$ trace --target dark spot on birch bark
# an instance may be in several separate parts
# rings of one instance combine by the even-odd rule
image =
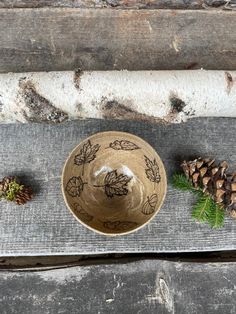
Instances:
[[[179,113],[183,111],[183,109],[186,105],[186,104],[183,100],[179,98],[174,95],[173,94],[170,98],[171,110],[172,113]]]
[[[2,111],[3,103],[0,101],[0,114]]]
[[[153,123],[162,122],[160,123],[165,123],[164,119],[159,118],[149,115],[141,113],[131,108],[130,106],[122,104],[115,100],[111,100],[113,101],[107,101],[101,105],[102,114],[104,119],[127,119],[132,120],[147,121]]]
[[[55,123],[59,123],[67,119],[68,119],[68,114],[64,112],[55,107],[49,100],[39,94],[36,89],[34,85],[31,81],[25,81],[25,79],[21,79],[19,82],[20,91],[19,96],[23,99],[26,109],[26,110],[22,109],[21,113],[22,113],[25,119],[30,122],[42,122]]]
[[[81,89],[80,88],[81,74],[82,76],[83,72],[80,68],[78,69],[74,72],[74,84],[77,89]]]
[[[234,82],[232,75],[228,72],[226,70],[225,75],[225,76],[227,87],[227,91],[228,95],[230,93],[233,86]]]

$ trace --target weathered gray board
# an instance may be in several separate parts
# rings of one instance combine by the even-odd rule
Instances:
[[[138,314],[167,314],[171,313],[182,314],[236,314],[236,263],[187,263],[153,260],[144,260],[135,262],[118,264],[114,263],[58,269],[42,271],[18,272],[10,272],[4,271],[0,272],[0,308],[1,314],[17,314],[21,313],[28,314],[55,314],[60,313],[67,314]]]
[[[48,71],[57,70],[74,70],[78,68],[85,70],[109,70],[118,69],[141,70],[184,69],[199,68],[236,70],[236,13],[232,11],[202,10],[132,10],[57,8],[40,8],[36,10],[30,9],[0,9],[0,72]]]
[[[231,8],[230,4],[234,2],[234,0],[169,0],[109,0],[0,0],[0,8],[31,8],[54,7],[61,7],[84,8],[110,8],[125,9],[129,8],[136,9],[191,9],[214,8],[222,8],[226,7]]]
[[[235,119],[225,118],[204,118],[192,120],[184,124],[166,126],[141,122],[97,120],[89,120],[70,122],[58,125],[34,124],[24,125],[20,124],[0,125],[0,177],[13,174],[18,175],[25,181],[33,185],[36,195],[33,201],[21,207],[8,203],[0,202],[0,256],[6,255],[10,256],[21,255],[90,254],[110,252],[172,252],[232,250],[236,250],[236,240],[235,236],[236,222],[228,218],[222,230],[211,230],[207,225],[203,225],[193,222],[191,218],[191,207],[194,200],[191,194],[176,191],[169,185],[166,201],[160,212],[153,221],[144,228],[135,233],[119,237],[106,237],[102,235],[98,235],[79,224],[66,207],[62,197],[60,183],[62,167],[69,153],[81,140],[94,133],[106,130],[121,130],[130,132],[140,136],[151,144],[157,150],[164,162],[169,178],[183,158],[202,156],[214,156],[218,159],[226,159],[232,167],[236,170],[236,149],[235,140],[236,128]]]

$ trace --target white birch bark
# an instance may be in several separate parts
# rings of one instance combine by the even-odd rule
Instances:
[[[67,119],[88,118],[106,118],[142,120],[154,122],[164,121],[171,122],[180,122],[195,117],[236,117],[236,71],[221,71],[189,70],[187,71],[143,71],[131,72],[127,71],[85,72],[78,73],[72,72],[58,72],[16,73],[0,74],[0,122],[4,123],[37,121],[38,122],[60,122]]]

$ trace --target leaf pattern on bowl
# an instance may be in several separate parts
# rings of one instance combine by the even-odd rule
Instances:
[[[67,184],[66,183],[66,188],[65,188],[68,194],[73,197],[79,197],[81,193],[83,190],[85,184],[87,184],[87,182],[83,182],[82,178],[79,175],[78,177],[74,176],[75,177],[70,178]]]
[[[107,197],[112,198],[114,195],[119,196],[127,195],[128,191],[127,186],[130,181],[133,178],[123,174],[117,174],[117,170],[113,170],[109,172],[108,172],[105,177],[104,180],[104,184],[102,185],[94,185],[94,187],[100,187],[104,188]]]
[[[155,212],[155,208],[157,204],[158,200],[158,198],[157,194],[153,194],[149,197],[148,195],[147,200],[143,205],[142,210],[142,212],[143,214],[148,215],[153,214]]]
[[[148,179],[152,182],[159,183],[161,181],[161,177],[159,171],[159,167],[155,158],[152,162],[147,156],[144,155],[146,166],[145,172]]]
[[[103,226],[107,229],[115,231],[127,231],[132,228],[135,228],[138,224],[136,222],[128,221],[123,221],[117,220],[119,221],[107,221],[103,223]]]
[[[96,158],[96,154],[101,146],[99,144],[93,145],[92,145],[90,140],[88,140],[82,147],[80,150],[79,154],[75,155],[74,162],[76,165],[81,166],[81,165],[83,166],[82,171],[82,175],[84,175],[84,166],[86,163],[90,163],[92,161]]]
[[[121,150],[130,151],[140,149],[140,147],[139,147],[134,143],[130,141],[126,140],[115,140],[115,141],[109,144],[109,147],[115,150]]]
[[[93,216],[87,213],[82,207],[79,203],[75,203],[74,206],[74,211],[77,215],[78,214],[79,217],[81,217],[81,219],[87,222],[88,222],[92,221],[93,217]]]

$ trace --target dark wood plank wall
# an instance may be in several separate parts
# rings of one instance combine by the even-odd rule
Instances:
[[[121,10],[107,9],[43,8],[41,9],[0,9],[0,72],[9,72],[67,70],[73,70],[77,68],[84,70],[162,70],[200,68],[211,69],[236,69],[236,20],[234,11],[202,10],[198,11],[188,10]]]

